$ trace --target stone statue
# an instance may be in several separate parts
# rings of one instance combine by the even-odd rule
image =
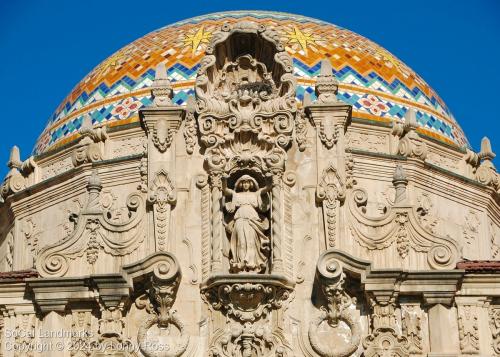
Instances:
[[[269,210],[269,199],[267,194],[270,190],[270,186],[267,185],[260,189],[256,180],[248,175],[243,175],[235,182],[235,191],[224,186],[224,195],[227,197],[231,196],[232,200],[226,204],[226,209],[230,214],[234,213],[232,220],[225,226],[230,236],[229,244],[225,244],[224,254],[230,259],[230,271],[234,273],[236,272],[261,273],[265,272],[270,250],[270,240],[266,233],[269,228],[269,221],[263,214]]]

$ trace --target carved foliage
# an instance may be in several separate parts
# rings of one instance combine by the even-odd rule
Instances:
[[[181,278],[181,274],[179,265],[177,261],[172,255],[166,256],[155,265],[146,287],[148,293],[136,299],[136,306],[140,309],[144,309],[148,312],[148,316],[141,322],[137,335],[137,340],[142,354],[147,357],[151,357],[158,356],[158,351],[154,348],[154,344],[148,343],[148,330],[155,325],[162,329],[169,329],[174,326],[179,332],[179,336],[175,337],[175,344],[168,346],[168,350],[165,350],[161,356],[168,357],[177,357],[183,354],[187,349],[189,342],[189,335],[187,335],[184,325],[180,319],[172,309],[180,282]]]
[[[479,342],[478,319],[476,310],[476,306],[470,305],[458,305],[458,318],[460,346],[462,353],[469,354],[479,354]]]
[[[68,261],[85,255],[91,272],[101,250],[105,253],[115,256],[125,256],[136,250],[145,237],[143,216],[144,212],[144,201],[140,194],[133,193],[128,196],[126,205],[128,212],[125,218],[119,218],[112,210],[102,210],[100,203],[100,192],[102,188],[97,172],[94,172],[89,180],[88,188],[88,200],[85,207],[78,216],[72,217],[77,223],[75,228],[71,234],[54,244],[45,247],[40,250],[36,263],[37,270],[43,276],[64,276],[69,268]]]
[[[389,356],[396,357],[404,357],[408,356],[408,342],[407,338],[397,333],[394,301],[392,300],[385,302],[378,302],[372,299],[372,312],[371,316],[372,332],[363,339],[364,356],[369,357]]]
[[[337,214],[339,202],[343,201],[345,198],[345,190],[344,185],[335,167],[331,163],[323,172],[319,185],[318,183],[316,195],[318,200],[323,205],[323,214],[325,234],[327,238],[327,249],[330,248],[335,247],[336,234],[337,228]]]
[[[493,349],[496,354],[500,354],[500,307],[496,306],[492,306],[489,310],[489,321],[490,329],[492,336],[492,345]]]
[[[108,138],[105,126],[93,128],[91,115],[86,114],[83,118],[81,127],[79,131],[81,138],[79,142],[73,150],[72,161],[74,166],[78,166],[84,163],[90,162],[94,162],[102,160],[104,156],[104,143]]]
[[[36,316],[33,314],[21,314],[16,316],[16,331],[21,333],[16,334],[14,340],[14,357],[35,357],[35,351],[34,346],[35,328]]]
[[[318,261],[317,272],[316,276],[326,299],[326,306],[321,307],[322,312],[319,316],[311,321],[308,334],[312,348],[321,356],[330,357],[334,356],[339,357],[350,356],[356,352],[361,338],[361,330],[359,318],[352,312],[351,305],[356,304],[356,299],[351,297],[345,290],[346,280],[346,276],[339,261],[325,255]],[[326,322],[330,328],[337,328],[342,320],[347,325],[351,332],[351,336],[350,341],[338,346],[334,349],[325,345],[320,337],[318,333],[321,323]]]
[[[90,338],[92,333],[91,328],[91,311],[72,311],[71,334],[71,350],[70,355],[77,357],[83,357],[90,356],[91,353],[90,348]]]
[[[408,351],[412,354],[421,354],[423,350],[422,332],[421,321],[421,315],[420,311],[416,306],[412,305],[405,305],[402,309],[402,329],[403,335],[407,338],[408,342]]]
[[[405,115],[405,120],[404,124],[394,123],[392,134],[399,138],[397,153],[403,156],[417,158],[425,161],[428,151],[427,145],[425,142],[416,131],[419,126],[416,119],[416,115],[414,110],[410,108]]]
[[[360,245],[371,250],[384,249],[395,243],[401,258],[405,258],[408,254],[410,248],[415,251],[427,253],[427,259],[429,266],[433,269],[446,269],[454,267],[459,255],[459,249],[457,243],[451,238],[437,236],[429,232],[421,226],[417,213],[414,207],[406,205],[390,207],[379,217],[373,217],[366,214],[367,194],[364,189],[353,189],[348,200],[348,218],[350,230]]]
[[[211,343],[210,356],[236,357],[255,356],[285,356],[287,347],[281,331],[269,317],[273,310],[281,309],[288,300],[292,289],[281,281],[272,277],[262,278],[258,275],[249,274],[247,278],[237,278],[209,281],[202,289],[202,293],[211,308],[222,313],[229,318],[229,322],[224,329],[218,330]]]
[[[479,217],[476,211],[472,210],[469,210],[465,218],[464,223],[462,226],[463,235],[464,239],[467,244],[472,244],[476,239],[479,233],[480,221]]]
[[[170,214],[171,206],[175,204],[176,200],[176,191],[167,172],[161,169],[155,176],[153,183],[149,190],[148,202],[154,205],[154,210],[155,236],[159,251],[165,251],[167,248],[169,228],[170,226]]]

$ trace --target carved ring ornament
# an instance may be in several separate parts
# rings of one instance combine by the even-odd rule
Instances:
[[[361,337],[361,331],[359,318],[354,315],[353,310],[349,309],[351,305],[356,303],[356,299],[349,296],[345,290],[346,276],[339,261],[327,254],[323,254],[318,261],[317,268],[316,277],[321,286],[322,291],[327,301],[326,306],[321,307],[322,313],[310,323],[308,335],[311,346],[320,356],[331,357],[344,357],[351,356],[357,349],[359,345]],[[325,345],[318,333],[321,324],[325,322],[332,328],[336,328],[342,320],[347,325],[351,332],[351,339],[343,345],[332,348]]]

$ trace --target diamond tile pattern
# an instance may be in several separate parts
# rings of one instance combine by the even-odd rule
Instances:
[[[201,58],[213,32],[218,30],[224,22],[233,23],[243,19],[261,23],[276,30],[293,58],[295,74],[298,80],[297,99],[301,101],[306,91],[314,98],[314,79],[319,73],[321,59],[328,57],[333,65],[333,72],[340,82],[339,99],[353,105],[353,116],[374,120],[400,120],[411,106],[417,111],[417,119],[427,134],[439,140],[459,146],[468,146],[467,139],[445,104],[427,83],[406,65],[382,47],[353,32],[319,20],[283,13],[246,11],[217,13],[189,19],[159,29],[137,40],[118,51],[100,64],[79,83],[59,106],[49,120],[34,149],[34,154],[40,154],[74,139],[84,114],[89,112],[95,124],[121,125],[138,120],[138,109],[150,104],[149,91],[158,63],[164,61],[175,92],[174,102],[180,105],[185,104],[188,96],[194,95],[194,82]]]

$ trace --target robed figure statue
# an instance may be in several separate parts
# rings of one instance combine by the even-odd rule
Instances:
[[[224,193],[226,197],[232,196],[232,200],[226,204],[226,210],[230,213],[234,213],[233,219],[226,225],[226,229],[229,233],[230,239],[224,250],[225,256],[229,257],[230,271],[233,273],[243,272],[254,273],[264,273],[268,264],[268,259],[270,251],[270,240],[266,233],[269,228],[269,220],[265,217],[265,213],[269,210],[269,197],[268,193],[270,188],[266,186],[260,189],[256,180],[249,175],[243,175],[235,183],[235,191],[224,186]]]

